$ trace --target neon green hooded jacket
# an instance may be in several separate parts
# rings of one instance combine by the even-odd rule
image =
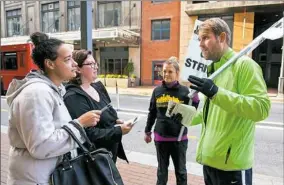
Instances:
[[[267,94],[267,88],[263,77],[261,68],[257,63],[247,56],[244,56],[239,58],[236,62],[220,74],[213,82],[219,87],[217,94],[210,101],[208,98],[209,107],[206,121],[205,123],[206,102],[204,106],[203,111],[199,112],[193,119],[191,125],[202,124],[201,136],[198,147],[196,159],[198,163],[222,170],[226,171],[251,169],[252,167],[254,159],[254,145],[255,123],[263,120],[268,117],[270,109],[270,101]],[[230,47],[228,50],[219,61],[208,67],[209,72],[213,66],[215,71],[231,58],[235,53]]]

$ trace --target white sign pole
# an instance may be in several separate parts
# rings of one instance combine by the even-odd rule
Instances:
[[[283,29],[284,29],[283,25],[283,21],[284,17],[278,21],[256,38],[248,45],[237,54],[233,56],[230,60],[223,65],[211,75],[210,75],[209,79],[214,79],[224,70],[232,64],[240,57],[252,51],[261,44],[264,40],[268,39],[273,40],[283,37]],[[195,89],[194,91],[193,89],[189,95],[190,99],[191,98],[193,97],[194,93],[196,93]]]

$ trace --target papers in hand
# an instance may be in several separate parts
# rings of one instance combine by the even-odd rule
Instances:
[[[139,117],[138,116],[134,118],[126,121],[126,123],[131,123],[129,124],[134,125],[139,121]]]
[[[191,123],[193,118],[196,114],[196,108],[190,105],[187,105],[178,103],[171,101],[168,102],[168,107],[166,112],[166,116],[169,117],[173,116],[175,114],[179,113],[181,114],[183,118],[181,123],[185,126],[189,126]]]

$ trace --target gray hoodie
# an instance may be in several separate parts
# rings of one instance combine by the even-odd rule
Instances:
[[[9,154],[8,171],[8,180],[7,185],[34,185],[38,184],[43,185],[49,184],[49,179],[51,174],[55,168],[57,163],[62,155],[76,148],[78,146],[65,130],[61,129],[62,125],[67,125],[80,140],[83,141],[78,130],[70,124],[71,118],[62,98],[66,90],[62,84],[60,87],[55,86],[46,76],[39,72],[30,72],[23,80],[13,80],[9,86],[7,93],[7,102],[9,106],[9,123],[8,134],[11,146]]]

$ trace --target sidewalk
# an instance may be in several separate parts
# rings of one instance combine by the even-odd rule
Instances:
[[[135,86],[137,87],[122,88],[118,88],[119,95],[120,94],[136,95],[145,96],[151,96],[153,91],[155,87],[156,86]],[[108,92],[108,93],[112,94],[116,94],[116,87],[107,87],[106,85],[106,88]]]
[[[123,179],[125,185],[156,185],[156,171],[157,169],[154,164],[155,157],[150,158],[144,154],[140,155],[132,154],[137,152],[128,152],[128,156],[130,161],[130,164],[120,160],[119,159],[117,163],[118,169]],[[1,185],[6,185],[7,175],[8,169],[7,171],[8,156],[9,144],[7,134],[1,132]],[[283,178],[267,176],[254,173],[253,176],[253,185],[283,185]],[[188,174],[188,185],[204,185],[203,177],[199,175]],[[191,163],[191,166],[186,168],[193,173],[197,174],[202,173],[202,167],[198,168]],[[175,185],[175,176],[173,170],[169,170],[169,178],[168,185]]]
[[[121,94],[133,95],[146,96],[151,96],[154,88],[156,87],[154,86],[135,86],[137,87],[122,88],[118,88],[118,93]],[[268,88],[268,96],[269,96],[271,101],[274,102],[284,103],[284,99],[283,94],[279,95],[277,93],[277,89]],[[106,87],[108,93],[112,94],[116,94],[116,88],[114,87]]]
[[[154,167],[146,165],[142,165],[138,163],[132,162],[129,164],[123,161],[119,160],[117,163],[118,168],[121,175],[123,179],[125,185],[155,185],[156,183],[156,167]],[[1,133],[1,185],[6,185],[7,175],[8,156],[9,144],[7,134]],[[200,176],[196,176],[189,174],[188,175],[188,179],[189,185],[204,185],[203,178]],[[174,171],[169,171],[169,178],[168,185],[175,185],[175,176],[173,172]]]

